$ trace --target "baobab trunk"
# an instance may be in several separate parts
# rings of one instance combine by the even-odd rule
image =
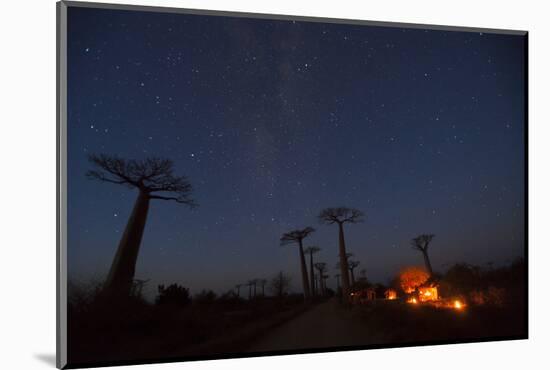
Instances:
[[[431,265],[427,251],[422,251],[426,268],[431,278],[433,275],[432,267]]]
[[[312,286],[312,295],[316,296],[316,291],[314,274],[313,255],[312,251],[311,253],[310,251],[310,279]]]
[[[354,269],[350,269],[351,283],[352,287],[355,284]]]
[[[302,242],[300,239],[299,244],[299,249],[301,265],[302,280],[303,284],[304,293],[304,297],[306,300],[309,299],[310,295],[310,289],[308,280],[307,271],[304,254],[303,249]]]
[[[343,227],[343,223],[338,223],[339,229],[339,244],[340,264],[342,284],[342,293],[343,301],[346,305],[349,301],[350,285],[348,264]]]
[[[143,234],[149,207],[149,196],[143,192],[140,192],[136,201],[132,212],[118,246],[117,251],[109,272],[105,286],[105,292],[112,298],[124,298],[129,296],[134,276],[138,253]]]

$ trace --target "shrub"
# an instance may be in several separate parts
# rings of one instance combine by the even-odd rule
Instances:
[[[202,290],[201,292],[197,293],[194,297],[194,302],[198,303],[199,304],[209,304],[215,302],[215,301],[217,297],[216,293],[211,290]]]
[[[163,285],[158,285],[158,290],[159,294],[156,298],[156,305],[170,305],[183,306],[187,305],[191,302],[191,298],[189,293],[189,289],[174,283],[166,287]]]

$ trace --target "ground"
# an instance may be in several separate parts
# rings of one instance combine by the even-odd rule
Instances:
[[[374,344],[384,340],[384,335],[380,332],[374,332],[366,330],[366,326],[357,321],[353,310],[347,309],[341,306],[335,298],[314,307],[310,310],[277,328],[259,339],[250,347],[244,351],[249,352],[257,352],[322,348]]]
[[[518,339],[526,337],[526,324],[524,310],[521,305],[509,307],[469,307],[459,310],[448,308],[439,309],[429,305],[413,305],[400,301],[388,301],[382,300],[369,304],[344,308],[335,298],[316,306],[258,338],[245,352],[260,352],[331,348],[374,346],[398,346],[402,344],[422,344],[443,342],[470,341],[494,339]]]
[[[73,319],[69,328],[72,335],[69,349],[71,363],[83,365],[96,361],[113,362],[133,359],[137,361],[171,359],[185,359],[208,358],[231,355],[300,352],[387,346],[397,347],[401,345],[503,339],[518,339],[526,337],[526,320],[525,309],[521,303],[498,307],[493,305],[468,306],[463,309],[441,308],[423,304],[413,305],[400,300],[389,301],[383,300],[347,307],[343,306],[336,297],[305,305],[302,300],[284,303],[277,300],[239,301],[234,304],[215,303],[208,305],[192,305],[182,309],[156,306],[137,306],[125,311],[125,316],[113,318],[101,312],[81,314]],[[127,312],[137,312],[133,316]]]

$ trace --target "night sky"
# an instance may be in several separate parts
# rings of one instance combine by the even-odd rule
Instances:
[[[281,233],[311,225],[318,230],[304,243],[322,248],[316,259],[328,263],[330,276],[337,274],[337,227],[318,224],[317,215],[323,207],[355,206],[366,214],[365,223],[346,226],[347,250],[355,254],[370,281],[386,283],[404,265],[423,265],[422,255],[410,247],[409,240],[421,233],[435,233],[430,252],[434,269],[440,271],[457,262],[504,264],[524,252],[524,147],[525,121],[524,36],[473,32],[443,31],[143,12],[68,8],[68,249],[69,277],[75,280],[104,279],[138,192],[132,189],[87,179],[84,173],[92,168],[86,157],[91,153],[105,153],[127,158],[166,157],[174,161],[177,174],[185,175],[195,188],[193,196],[200,206],[193,210],[174,202],[152,199],[135,278],[150,279],[148,294],[153,294],[158,283],[178,282],[195,292],[206,287],[221,292],[252,278],[269,278],[281,269],[292,277],[293,291],[301,291],[297,247],[278,245]]]

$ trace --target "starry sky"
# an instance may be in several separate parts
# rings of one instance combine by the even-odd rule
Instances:
[[[525,39],[522,35],[384,27],[68,7],[68,266],[70,279],[82,281],[105,278],[138,191],[86,179],[85,172],[92,168],[86,157],[91,153],[106,153],[128,158],[165,157],[174,160],[176,173],[186,176],[195,188],[193,196],[200,206],[192,210],[175,202],[152,200],[136,269],[136,279],[150,279],[147,294],[154,295],[156,284],[178,282],[196,292],[206,287],[221,292],[252,278],[269,278],[281,269],[292,277],[292,290],[301,291],[297,247],[278,245],[281,233],[311,225],[317,230],[304,243],[322,248],[316,260],[328,263],[330,276],[336,274],[338,228],[318,224],[317,216],[324,207],[346,206],[361,209],[366,215],[364,223],[346,226],[347,247],[372,282],[387,283],[403,265],[423,265],[422,255],[410,248],[410,239],[424,232],[436,235],[429,249],[434,269],[440,271],[457,262],[503,264],[523,254],[525,231],[524,177],[525,103]]]

